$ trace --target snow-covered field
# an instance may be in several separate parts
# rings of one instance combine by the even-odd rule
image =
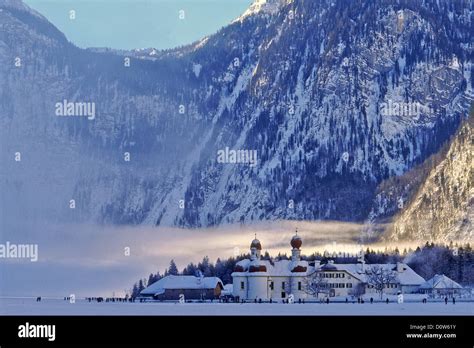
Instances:
[[[268,303],[260,304],[248,303],[242,304],[226,303],[188,303],[184,304],[174,303],[100,303],[78,300],[73,304],[63,300],[51,299],[43,299],[40,303],[30,298],[0,299],[0,315],[318,315],[433,315],[437,316],[444,315],[474,315],[474,302],[458,302],[453,305],[450,301],[447,305],[443,302],[429,302],[425,304],[418,302],[408,302],[401,304],[393,302],[388,304],[384,303],[367,303],[362,304],[352,303],[338,303],[322,304],[318,303],[294,304]]]

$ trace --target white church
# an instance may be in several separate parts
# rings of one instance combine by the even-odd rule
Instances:
[[[262,246],[259,240],[255,238],[250,245],[250,258],[238,262],[232,274],[233,280],[233,295],[237,300],[254,301],[286,301],[291,296],[295,301],[302,300],[313,300],[324,297],[349,296],[359,296],[366,293],[377,293],[373,286],[368,279],[371,271],[376,267],[391,271],[394,277],[392,283],[385,285],[384,294],[412,293],[416,292],[425,280],[404,263],[390,264],[374,264],[366,265],[363,256],[359,258],[358,263],[354,264],[336,264],[331,261],[323,265],[318,261],[309,262],[301,259],[302,238],[296,234],[291,240],[291,260],[281,260],[273,262],[261,259]],[[314,293],[310,288],[310,284],[315,275],[323,281],[317,286],[323,288],[321,292]]]

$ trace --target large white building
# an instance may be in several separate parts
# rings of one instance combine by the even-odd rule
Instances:
[[[259,240],[255,238],[250,245],[250,258],[238,262],[232,274],[233,280],[233,295],[240,300],[263,301],[272,300],[276,301],[287,300],[291,293],[294,300],[314,299],[323,297],[346,296],[359,296],[366,293],[376,293],[376,286],[372,285],[371,274],[376,268],[381,269],[391,274],[393,278],[391,282],[384,285],[383,294],[412,293],[417,291],[419,287],[425,280],[404,263],[390,264],[365,264],[363,257],[359,258],[359,262],[355,264],[336,264],[331,261],[323,265],[318,261],[309,262],[301,259],[302,238],[296,234],[291,240],[291,259],[272,262],[261,259],[262,246]],[[314,292],[314,279],[318,279],[318,291]]]

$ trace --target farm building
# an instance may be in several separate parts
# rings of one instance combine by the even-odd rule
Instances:
[[[152,298],[158,300],[180,300],[180,295],[184,295],[184,300],[211,300],[219,298],[224,287],[222,281],[216,277],[201,277],[191,276],[169,275],[157,281],[141,291],[140,296]]]
[[[453,280],[443,274],[442,276],[437,274],[432,278],[428,280],[420,286],[419,290],[421,293],[428,294],[436,296],[449,296],[460,295],[464,290],[462,286]]]

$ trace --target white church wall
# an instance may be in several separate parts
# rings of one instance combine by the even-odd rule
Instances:
[[[248,293],[248,299],[251,300],[260,299],[265,300],[269,299],[268,294],[268,289],[267,291],[268,285],[267,276],[255,276],[253,275],[248,277],[248,282],[249,286]]]
[[[241,299],[246,299],[247,297],[248,284],[247,280],[245,276],[234,276],[233,279],[233,293],[234,297],[238,297]]]
[[[288,276],[272,276],[271,278],[273,282],[273,289],[270,294],[271,294],[271,298],[274,300],[278,300],[285,299],[288,297],[288,286],[290,279]],[[282,295],[284,292],[285,296],[283,298]]]

